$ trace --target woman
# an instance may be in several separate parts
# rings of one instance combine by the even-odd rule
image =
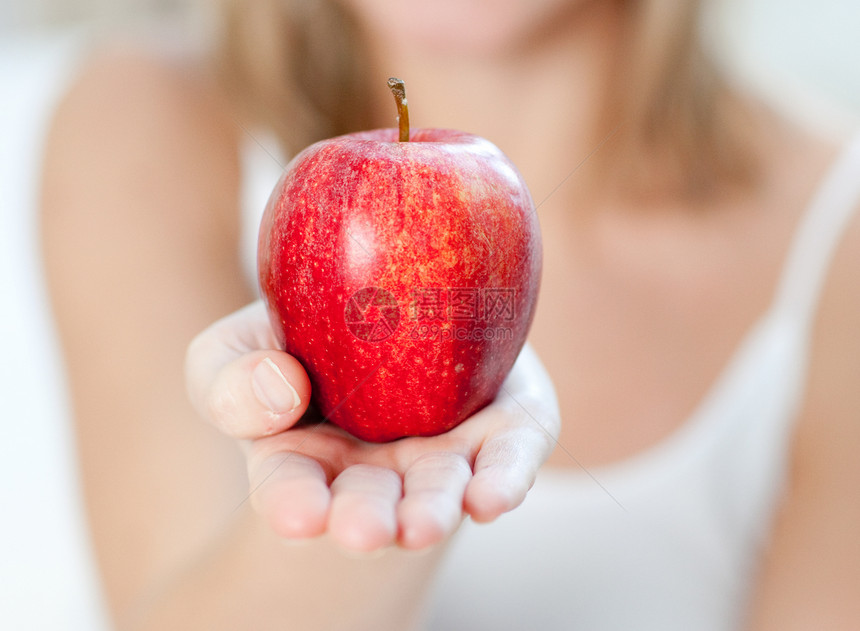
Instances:
[[[342,4],[271,2],[229,6],[222,82],[132,53],[107,53],[89,64],[57,110],[46,154],[42,194],[44,250],[52,297],[69,367],[89,519],[108,601],[120,629],[408,628],[418,624],[435,576],[430,619],[439,628],[733,629],[852,628],[857,625],[860,504],[850,484],[860,472],[853,448],[860,443],[855,387],[860,345],[849,329],[860,313],[857,273],[857,156],[840,158],[844,141],[807,129],[727,85],[699,54],[692,3],[509,0],[500,4],[348,1]],[[554,396],[537,360],[527,350],[505,389],[510,393],[444,437],[371,446],[345,441],[337,430],[292,428],[308,406],[309,386],[300,364],[277,349],[258,303],[206,329],[189,348],[186,375],[192,400],[203,415],[243,446],[251,485],[245,488],[234,444],[194,423],[180,368],[187,341],[210,322],[253,300],[253,284],[241,261],[242,224],[255,210],[238,211],[245,186],[242,146],[272,130],[288,154],[319,137],[363,127],[389,126],[392,115],[384,80],[391,73],[407,79],[415,126],[455,127],[485,136],[500,146],[521,169],[539,206],[546,255],[542,295],[530,341],[557,386],[562,427],[558,442]],[[548,460],[527,503],[490,527],[466,525],[450,545],[464,513],[486,522],[519,505],[544,460]]]

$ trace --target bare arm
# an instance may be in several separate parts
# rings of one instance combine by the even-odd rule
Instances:
[[[757,631],[798,631],[812,629],[847,631],[860,628],[860,463],[860,254],[860,221],[855,218],[834,260],[831,275],[825,287],[815,328],[807,395],[794,444],[789,492],[779,516],[754,607],[751,628]]]
[[[308,403],[279,418],[275,436],[257,421],[269,413],[250,402],[250,374],[263,356],[283,366],[295,360],[264,345],[224,349],[220,325],[209,328],[190,349],[192,398],[229,439],[200,422],[187,400],[183,365],[189,341],[206,325],[249,300],[236,259],[237,164],[233,126],[212,95],[181,76],[127,55],[95,61],[60,108],[48,148],[43,209],[45,260],[72,385],[87,504],[97,554],[112,611],[120,629],[281,629],[406,629],[414,620],[443,545],[466,511],[486,521],[520,502],[558,432],[556,416],[546,431],[535,427],[516,405],[498,403],[444,439],[399,441],[396,448],[366,447],[327,429],[304,441],[301,428],[290,429]],[[246,467],[253,483],[270,459],[299,449],[303,452],[249,497]],[[460,482],[440,489],[426,483],[452,461],[451,478]],[[529,380],[511,379],[509,386],[525,399],[545,393],[530,391]],[[235,443],[236,438],[251,439],[247,463]],[[381,551],[358,559],[343,549]],[[283,542],[284,535],[308,539],[301,544]],[[430,549],[420,556],[397,545]],[[224,401],[245,401],[248,405],[224,406]]]
[[[94,61],[60,108],[49,143],[45,174],[43,216],[44,252],[53,302],[69,368],[88,512],[99,562],[110,605],[121,628],[155,601],[166,600],[165,610],[177,603],[164,589],[187,598],[194,621],[174,611],[158,629],[276,628],[295,617],[300,605],[317,601],[320,625],[350,608],[342,601],[325,606],[325,584],[374,585],[367,575],[355,580],[365,565],[337,556],[321,541],[313,548],[286,548],[257,523],[247,509],[231,514],[247,492],[243,459],[235,445],[201,422],[187,401],[183,368],[185,350],[192,337],[212,321],[249,300],[236,258],[237,163],[231,129],[203,91],[185,86],[185,79],[141,59],[125,55]],[[374,562],[386,578],[406,571],[389,560]],[[389,593],[403,596],[410,586],[393,585]]]
[[[231,445],[196,421],[183,389],[182,360],[186,343],[204,323],[247,299],[235,262],[236,155],[228,148],[235,142],[212,107],[200,109],[203,94],[182,88],[179,77],[129,54],[112,54],[92,62],[60,107],[48,141],[43,187],[43,251],[53,305],[64,348],[74,406],[78,444],[89,519],[109,601],[116,613],[128,611],[146,587],[213,541],[225,521],[224,508],[241,490],[241,462]]]

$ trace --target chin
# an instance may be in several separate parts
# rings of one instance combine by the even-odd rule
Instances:
[[[519,49],[523,44],[532,41],[535,34],[542,32],[573,13],[572,9],[582,4],[587,0],[432,0],[343,0],[366,26],[374,37],[383,37],[401,49],[406,48],[434,54],[459,55],[495,55]]]

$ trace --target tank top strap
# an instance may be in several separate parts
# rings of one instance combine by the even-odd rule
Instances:
[[[847,224],[860,204],[860,132],[843,149],[819,185],[797,227],[776,292],[775,310],[792,313],[792,318],[800,318],[804,325],[809,324],[814,316],[820,293],[826,279],[829,266]]]

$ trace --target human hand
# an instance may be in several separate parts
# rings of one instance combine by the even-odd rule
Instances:
[[[279,537],[301,539],[326,534],[349,551],[371,551],[395,544],[410,549],[422,549],[439,542],[454,532],[465,515],[486,523],[521,504],[538,471],[556,443],[560,424],[554,389],[540,361],[528,346],[524,349],[494,402],[445,434],[431,437],[410,437],[383,444],[363,442],[328,422],[314,422],[308,410],[311,388],[306,372],[295,358],[279,350],[262,303],[258,301],[218,321],[196,337],[187,350],[186,373],[190,398],[203,417],[227,434],[243,441],[246,453],[252,505]]]

